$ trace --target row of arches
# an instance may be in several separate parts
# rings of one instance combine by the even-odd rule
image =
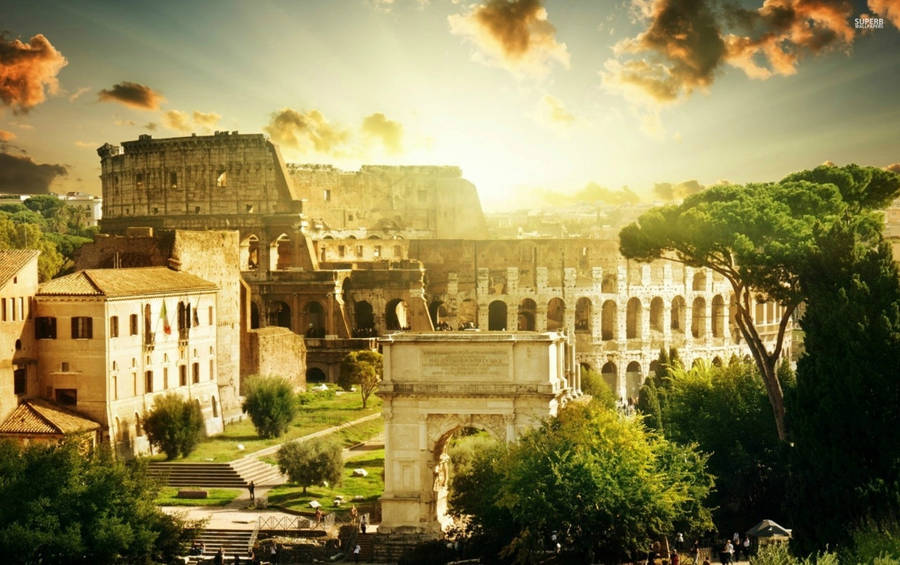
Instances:
[[[649,365],[646,376],[639,361],[631,361],[626,365],[624,376],[625,381],[624,386],[626,398],[632,398],[637,397],[641,386],[643,385],[645,377],[655,372],[658,365],[658,361],[652,360]],[[600,367],[600,374],[604,381],[611,391],[618,395],[619,389],[618,383],[619,377],[619,367],[614,361],[608,361]],[[721,367],[723,364],[721,357],[715,356],[710,362],[715,366]],[[582,369],[591,369],[588,364],[582,362]],[[692,366],[702,362],[699,358],[693,360]]]

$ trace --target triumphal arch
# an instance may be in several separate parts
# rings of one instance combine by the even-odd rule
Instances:
[[[379,532],[440,534],[445,511],[449,469],[444,447],[455,432],[468,428],[484,429],[501,441],[510,441],[545,418],[556,415],[559,408],[579,393],[580,385],[574,350],[562,333],[464,331],[460,332],[399,333],[383,337],[384,377],[376,394],[383,399],[383,414],[385,421],[385,490],[382,499],[382,523]]]

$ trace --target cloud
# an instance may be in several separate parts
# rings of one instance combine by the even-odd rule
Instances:
[[[86,141],[78,140],[74,142],[75,147],[86,148],[97,148],[100,144],[94,141]]]
[[[162,113],[162,122],[164,126],[170,129],[183,132],[190,132],[192,128],[190,124],[190,117],[187,113],[177,110],[170,110]]]
[[[0,33],[0,100],[4,105],[13,107],[13,112],[26,112],[45,100],[45,89],[52,94],[58,91],[58,82],[57,75],[62,68],[67,65],[67,60],[55,49],[43,34],[35,34],[26,45],[18,39],[9,41]]]
[[[0,142],[7,142],[12,140],[16,138],[16,136],[13,132],[2,130],[0,130]]]
[[[69,102],[74,102],[82,95],[90,91],[92,89],[88,87],[83,87],[78,89],[68,97]]]
[[[338,156],[345,156],[346,146],[350,138],[350,132],[339,127],[332,125],[318,110],[300,111],[290,108],[284,108],[271,115],[269,124],[262,129],[270,135],[273,141],[281,145],[303,152],[317,152],[325,155]]]
[[[480,50],[480,60],[486,63],[499,65],[517,74],[545,75],[551,64],[555,62],[568,69],[570,65],[570,55],[565,44],[557,41],[555,28],[548,20],[548,15],[540,0],[488,0],[483,4],[475,5],[468,13],[448,15],[451,33],[465,37]]]
[[[36,194],[49,192],[49,184],[58,176],[65,176],[67,172],[64,166],[56,164],[37,164],[28,157],[15,156],[5,152],[0,152],[0,192],[16,194]]]
[[[868,0],[868,7],[876,14],[890,21],[896,27],[900,30],[900,0]]]
[[[100,101],[106,101],[117,102],[129,107],[142,110],[158,110],[160,103],[166,99],[159,93],[154,91],[148,86],[138,83],[125,81],[114,85],[111,89],[104,89],[99,92],[98,97]]]
[[[693,194],[700,192],[706,188],[706,187],[695,180],[689,180],[683,182],[674,184],[670,183],[656,183],[653,188],[653,195],[660,199],[668,201],[673,200],[681,200]]]
[[[210,130],[214,128],[222,116],[214,112],[206,113],[197,111],[193,111],[193,121],[196,126]]]
[[[563,206],[577,204],[633,205],[641,201],[641,197],[626,186],[618,190],[610,189],[591,181],[581,189],[574,192],[559,191],[544,189],[532,189],[531,196],[539,206]]]
[[[646,30],[634,37],[623,40],[615,46],[615,57],[606,61],[601,76],[606,87],[628,93],[640,92],[655,103],[667,103],[711,86],[724,63],[741,69],[750,79],[766,79],[772,76],[794,74],[800,58],[832,48],[851,45],[856,35],[848,22],[854,8],[849,0],[765,0],[759,9],[747,9],[730,3],[718,11],[710,0],[631,0],[639,18],[647,21]]]
[[[142,126],[142,128],[150,131],[154,131],[158,129],[158,124],[154,122],[148,122],[148,123]]]
[[[575,116],[568,110],[563,102],[557,98],[547,94],[542,97],[538,104],[537,113],[536,117],[539,122],[547,125],[568,127],[572,125],[576,120]]]
[[[364,118],[362,126],[362,132],[366,135],[379,140],[388,152],[392,154],[397,154],[402,152],[403,127],[399,122],[387,119],[383,113],[374,113]]]

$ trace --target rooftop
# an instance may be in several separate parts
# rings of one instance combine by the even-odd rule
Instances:
[[[143,267],[120,269],[88,269],[48,281],[40,286],[37,293],[38,296],[105,296],[109,298],[155,295],[166,295],[179,293],[204,291],[209,292],[219,290],[216,285],[199,277],[180,271],[175,271],[165,267]]]
[[[0,250],[0,286],[3,285],[17,273],[31,260],[40,254],[39,250],[27,249],[8,249],[6,250]]]
[[[21,434],[62,435],[100,429],[100,424],[65,410],[47,401],[32,399],[20,404],[0,426],[0,434]]]

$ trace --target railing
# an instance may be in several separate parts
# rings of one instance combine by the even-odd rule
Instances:
[[[260,520],[258,520],[254,527],[253,532],[252,530],[251,536],[248,542],[248,548],[247,552],[252,555],[253,553],[253,549],[257,541],[260,528]]]

